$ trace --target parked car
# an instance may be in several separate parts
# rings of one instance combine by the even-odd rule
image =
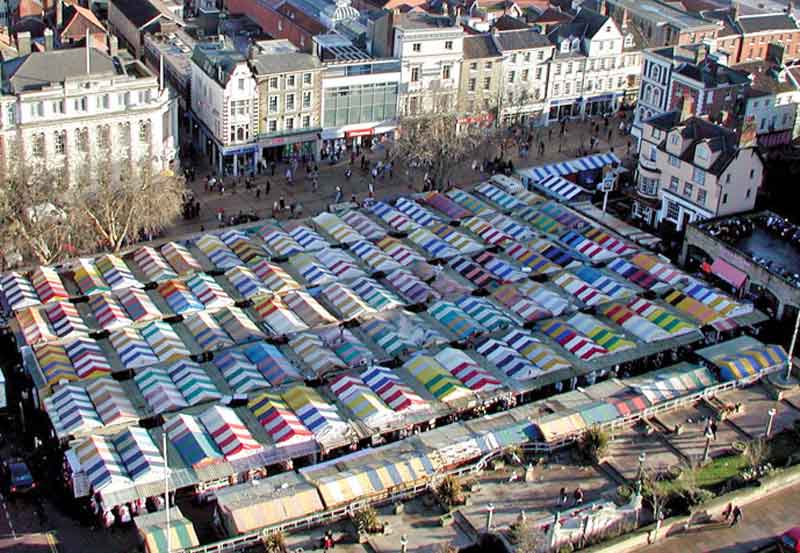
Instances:
[[[800,527],[795,527],[788,530],[778,538],[778,546],[781,553],[800,553]]]
[[[24,461],[20,460],[16,460],[9,463],[9,492],[12,494],[23,494],[34,490],[37,486],[35,481],[28,467]]]

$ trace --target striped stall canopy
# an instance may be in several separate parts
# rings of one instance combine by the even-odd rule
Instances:
[[[103,493],[128,488],[133,484],[111,439],[106,437],[94,435],[87,438],[74,449],[82,470],[86,475],[93,492]]]
[[[415,261],[423,261],[424,257],[415,250],[405,245],[404,242],[394,238],[386,237],[376,244],[393,259],[402,265],[405,266]]]
[[[336,281],[337,279],[335,275],[313,255],[303,253],[292,256],[289,261],[291,265],[310,286],[317,286]]]
[[[351,210],[342,215],[342,220],[349,225],[368,240],[373,241],[378,240],[386,236],[386,231],[378,224],[364,214],[354,210]]]
[[[615,408],[619,417],[626,417],[643,411],[652,405],[646,397],[637,393],[629,391],[615,394],[607,398],[607,402]]]
[[[202,302],[206,309],[210,310],[214,310],[233,305],[235,302],[221,287],[214,278],[207,274],[203,273],[197,273],[185,282],[195,296]]]
[[[637,248],[610,234],[598,227],[592,227],[583,232],[584,236],[592,240],[605,249],[614,253],[620,256],[624,256],[636,252]]]
[[[87,433],[104,426],[91,401],[85,389],[76,385],[69,384],[59,387],[51,396],[44,399],[44,407],[49,416],[54,428],[56,435],[59,439],[64,439],[72,435]]]
[[[164,428],[171,442],[175,446],[184,462],[194,468],[198,468],[219,462],[223,460],[222,453],[209,433],[197,417],[184,414],[179,414],[165,420]]]
[[[139,331],[130,327],[115,330],[110,334],[109,339],[125,369],[133,369],[157,365],[160,361],[146,341],[142,337]]]
[[[373,309],[377,311],[392,309],[403,306],[403,304],[393,293],[389,291],[376,281],[367,277],[363,277],[354,281],[350,284],[350,288],[367,304]]]
[[[467,257],[456,257],[450,261],[449,265],[458,273],[477,286],[481,288],[487,286],[495,280],[495,277],[474,261]]]
[[[720,314],[701,302],[677,290],[674,289],[665,295],[663,299],[669,304],[698,321],[703,325],[711,324],[721,318]]]
[[[408,239],[423,250],[428,255],[428,259],[448,259],[454,257],[459,254],[459,250],[449,244],[443,240],[426,228],[419,227],[410,233]]]
[[[467,254],[471,254],[479,252],[483,250],[483,246],[463,233],[456,230],[450,225],[443,223],[433,223],[428,227],[432,233],[439,237],[462,253]]]
[[[532,249],[517,243],[510,243],[505,247],[505,252],[508,256],[529,269],[536,274],[551,274],[559,271],[560,267],[538,252]]]
[[[508,176],[499,173],[491,176],[490,181],[503,190],[510,194],[516,195],[519,191],[524,191],[525,187],[519,178]]]
[[[424,410],[428,408],[426,402],[413,390],[402,382],[400,378],[389,369],[378,366],[374,366],[367,369],[360,374],[360,379],[392,409],[397,412]]]
[[[294,238],[289,234],[277,228],[266,228],[262,230],[261,235],[270,253],[274,256],[291,256],[305,251],[305,248]]]
[[[335,408],[326,401],[313,389],[303,385],[296,385],[282,394],[282,398],[300,419],[305,426],[314,433],[317,440],[321,442],[327,442],[340,439],[348,433],[349,427],[341,418]]]
[[[672,314],[666,309],[648,300],[638,298],[634,298],[626,304],[631,310],[666,331],[675,336],[694,331],[695,327],[682,319]]]
[[[263,342],[258,342],[242,347],[241,351],[247,358],[273,386],[279,386],[290,381],[301,380],[302,376],[299,372],[289,360],[276,346]]]
[[[605,401],[596,401],[584,406],[579,407],[579,413],[588,427],[604,424],[619,418],[619,413],[613,404]]]
[[[166,464],[161,453],[154,443],[149,433],[143,428],[133,425],[116,436],[112,440],[121,459],[130,477],[137,484],[161,480],[165,478]]]
[[[427,391],[433,395],[436,399],[446,403],[473,398],[473,393],[448,371],[437,362],[434,358],[424,354],[417,354],[404,363],[403,367],[423,385]]]
[[[274,336],[283,336],[288,335],[308,329],[308,327],[283,301],[280,297],[268,294],[253,298],[253,310],[266,327],[269,333]]]
[[[518,283],[517,288],[520,292],[540,306],[556,316],[560,315],[571,308],[571,302],[559,294],[549,289],[545,285],[533,282]]]
[[[165,299],[171,310],[177,314],[184,314],[204,310],[204,306],[183,280],[171,280],[160,283],[157,289],[160,295]]]
[[[409,271],[404,269],[399,269],[387,275],[385,280],[391,287],[395,291],[410,304],[420,304],[439,297],[437,293],[431,289],[429,285],[425,283]]]
[[[69,357],[75,371],[79,378],[84,379],[89,379],[109,374],[113,371],[111,365],[106,355],[101,348],[97,341],[87,336],[77,337],[64,345],[64,349]]]
[[[505,261],[495,254],[488,252],[484,252],[474,257],[475,261],[479,263],[500,281],[505,283],[510,282],[516,282],[526,279],[527,275],[512,264]]]
[[[89,295],[101,292],[109,291],[110,287],[104,281],[98,269],[91,260],[83,259],[79,259],[76,263],[73,273],[73,278],[80,290],[85,295]]]
[[[614,299],[625,299],[636,295],[636,290],[626,285],[625,284],[593,267],[587,266],[582,266],[573,271],[575,275],[593,287],[608,295]]]
[[[32,346],[57,340],[58,339],[51,329],[42,310],[37,307],[31,307],[20,310],[16,313],[15,317],[19,328],[27,345]]]
[[[205,255],[217,269],[226,270],[238,265],[244,264],[235,253],[217,236],[213,234],[204,234],[197,238],[194,242],[198,249],[204,253]]]
[[[165,369],[153,367],[144,370],[135,375],[134,380],[146,402],[154,414],[171,411],[175,411],[189,406],[189,404],[183,396],[181,392],[172,380]]]
[[[291,290],[297,290],[301,288],[300,284],[287,273],[284,269],[277,265],[265,261],[261,261],[253,266],[253,271],[258,278],[265,284],[268,289],[274,293],[281,294]]]
[[[246,426],[233,409],[216,404],[201,414],[199,418],[227,460],[233,460],[246,457],[263,451],[263,446],[254,439]]]
[[[611,297],[603,293],[598,289],[591,286],[576,276],[565,271],[558,276],[552,281],[570,295],[575,297],[584,304],[589,306],[593,306],[605,303],[611,301]]]
[[[404,337],[392,323],[376,318],[372,318],[363,323],[360,328],[371,340],[390,356],[394,357],[404,355],[414,350],[415,346],[412,342]]]
[[[307,252],[317,251],[330,246],[331,244],[316,232],[307,226],[294,223],[290,223],[287,228],[291,237]]]
[[[160,252],[168,262],[175,272],[179,275],[185,275],[194,272],[203,271],[199,262],[189,251],[184,245],[176,242],[168,242],[161,247]]]
[[[135,520],[141,541],[144,545],[145,553],[170,553],[167,551],[190,549],[200,544],[191,521],[185,518],[178,508],[172,508],[173,512],[170,517],[170,524],[168,528],[163,522],[163,515],[156,515],[153,523],[142,525],[143,516],[139,516]],[[170,535],[168,538],[167,531]]]
[[[321,291],[321,298],[325,300],[343,320],[349,320],[367,314],[373,313],[375,310],[358,296],[354,291],[345,285],[338,282],[334,282],[324,287]]]
[[[684,293],[708,306],[725,317],[735,317],[752,312],[753,308],[752,304],[742,304],[734,300],[728,296],[701,283],[695,280],[683,288]]]
[[[564,348],[569,351],[581,360],[587,361],[599,356],[607,355],[609,351],[587,337],[580,334],[573,328],[562,321],[557,319],[552,319],[545,322],[541,325],[541,330]]]
[[[238,266],[230,269],[224,274],[228,280],[236,289],[239,294],[244,298],[248,298],[270,292],[269,289],[253,271],[246,267],[242,266]]]
[[[448,198],[460,206],[464,208],[473,214],[479,216],[488,215],[494,213],[496,210],[472,194],[456,187],[444,193]]]
[[[359,378],[348,375],[339,375],[330,382],[330,388],[334,395],[359,419],[367,426],[375,429],[382,428],[396,423],[398,418],[396,413],[385,404],[378,395],[374,392]]]
[[[129,288],[118,293],[118,298],[128,315],[133,321],[142,322],[162,318],[162,313],[144,290],[133,288]]]
[[[77,381],[79,378],[75,371],[63,346],[56,343],[47,343],[39,346],[35,348],[34,352],[36,359],[45,381],[45,385],[50,387],[63,381]]]
[[[763,345],[759,347],[743,349],[734,354],[726,354],[715,358],[714,363],[720,367],[720,375],[722,381],[736,380],[754,375],[764,370],[779,366],[786,366],[788,359],[786,351],[780,345]]]
[[[231,388],[236,393],[247,393],[253,390],[269,387],[269,383],[262,375],[254,363],[253,364],[243,352],[236,350],[228,350],[215,356],[212,363],[217,367]]]
[[[136,250],[133,255],[133,259],[139,269],[145,276],[148,282],[158,282],[177,278],[177,274],[170,266],[164,257],[156,250],[149,246],[144,246]]]
[[[647,271],[658,280],[674,286],[680,283],[689,281],[689,277],[684,273],[674,267],[669,263],[664,261],[652,254],[646,253],[638,253],[630,258],[631,262],[638,267]]]
[[[31,282],[39,297],[43,303],[48,303],[52,301],[63,301],[69,299],[69,295],[65,288],[62,280],[59,274],[54,268],[45,266],[39,266],[31,273]]]
[[[650,321],[639,315],[624,305],[617,303],[612,303],[605,307],[602,312],[606,316],[620,326],[643,341],[649,343],[673,337],[669,332]]]
[[[608,264],[607,268],[622,276],[633,283],[642,288],[648,290],[652,289],[657,290],[666,288],[667,284],[661,282],[645,270],[631,263],[625,259],[617,258]]]
[[[580,231],[590,227],[589,222],[585,219],[557,202],[549,202],[539,207],[541,211],[553,218],[561,224],[569,228]]]
[[[533,181],[533,185],[547,194],[560,200],[565,201],[571,200],[583,192],[585,190],[573,182],[557,175],[551,174],[543,177],[537,181]]]
[[[102,328],[109,330],[121,327],[133,325],[133,321],[128,316],[126,311],[118,301],[116,297],[109,293],[102,293],[91,296],[88,303],[92,310],[95,318]]]
[[[334,239],[336,243],[345,244],[350,244],[366,238],[337,216],[331,213],[323,212],[312,219],[318,226]]]
[[[217,388],[207,373],[196,363],[189,359],[184,359],[165,368],[168,374],[186,400],[192,405],[209,401],[220,399],[222,395]]]
[[[264,339],[265,335],[243,310],[237,307],[231,306],[214,313],[214,317],[217,321],[234,341],[238,344]]]
[[[347,328],[340,327],[338,328],[330,328],[324,329],[319,332],[319,336],[348,367],[358,367],[366,365],[374,360],[374,356],[371,350],[365,345]]]
[[[89,330],[74,304],[68,301],[52,302],[45,306],[44,309],[51,325],[56,334],[60,337],[88,336]]]
[[[527,241],[535,236],[534,232],[526,225],[519,223],[512,218],[503,214],[499,213],[485,219],[491,224],[500,231],[508,235],[518,241]]]
[[[184,324],[203,351],[215,351],[231,347],[235,344],[228,334],[220,326],[210,313],[205,311],[201,311],[184,317]]]
[[[267,254],[265,250],[251,240],[249,236],[240,230],[236,229],[229,229],[221,233],[220,237],[225,244],[244,262],[250,264],[257,262],[259,259],[266,258]]]
[[[296,416],[279,394],[272,392],[264,392],[253,397],[248,403],[249,408],[277,446],[288,446],[313,441],[314,435]]]
[[[514,321],[503,313],[488,300],[472,296],[465,296],[455,302],[458,307],[482,326],[492,332],[497,330],[506,328],[513,325]]]
[[[320,375],[324,373],[344,366],[343,361],[334,354],[321,338],[316,335],[308,333],[304,333],[296,336],[291,339],[288,344],[291,349],[300,359],[304,363],[310,368],[315,375]]]
[[[401,267],[401,263],[392,258],[380,248],[371,242],[365,241],[360,241],[350,245],[350,251],[369,267],[373,271],[387,272]]]
[[[532,336],[527,332],[519,330],[514,330],[502,338],[503,341],[516,351],[532,362],[543,371],[549,371],[569,368],[571,365],[567,360],[554,352],[551,348]]]
[[[459,307],[453,303],[448,301],[440,300],[429,307],[427,311],[429,315],[439,322],[446,328],[459,340],[465,340],[485,332],[487,330],[482,326]]]
[[[496,227],[483,218],[479,217],[469,217],[462,222],[463,226],[471,231],[482,239],[484,243],[490,246],[498,245],[501,246],[512,240],[511,236]]]
[[[192,355],[182,340],[170,324],[163,321],[152,321],[141,329],[141,334],[160,360],[165,363],[172,363]]]
[[[380,218],[385,223],[394,230],[401,232],[407,232],[416,228],[416,223],[407,216],[386,203],[381,201],[375,201],[369,206],[369,210]]]
[[[423,202],[444,214],[450,219],[459,220],[474,214],[470,210],[463,207],[457,202],[445,195],[434,191],[426,194],[423,198]]]
[[[607,165],[617,164],[621,163],[618,157],[612,152],[594,154],[573,160],[569,162],[577,171],[583,171],[600,169]]]
[[[513,313],[526,322],[533,322],[549,318],[553,316],[551,312],[526,296],[515,285],[505,285],[495,290],[492,295],[492,298],[501,305],[507,308]]]
[[[475,189],[476,192],[485,197],[504,210],[513,210],[521,208],[525,206],[525,203],[498,187],[489,182],[484,182]]]
[[[668,368],[657,372],[644,378],[644,381],[632,386],[652,404],[654,405],[687,395],[715,384],[716,380],[708,368],[697,365],[687,365],[672,369]]]
[[[439,217],[421,206],[413,200],[404,197],[396,200],[395,204],[395,208],[411,219],[417,224],[422,226],[426,226],[434,222],[440,221]]]
[[[40,305],[41,302],[34,288],[28,280],[20,274],[12,271],[3,275],[0,279],[0,286],[7,304],[12,311],[17,311]]]
[[[305,291],[298,290],[286,293],[283,299],[287,306],[310,328],[314,328],[331,324],[336,323],[337,319],[331,314],[312,295]]]
[[[525,181],[525,179],[536,181],[550,175],[555,175],[560,176],[567,175],[577,172],[571,163],[566,161],[550,164],[518,171]]]
[[[539,432],[546,442],[552,442],[573,436],[577,433],[586,429],[586,423],[580,414],[571,410],[549,414],[535,424]]]
[[[143,284],[135,278],[133,274],[123,259],[113,254],[106,254],[96,259],[95,262],[96,267],[101,273],[105,281],[115,290],[134,287],[135,288],[142,288]]]
[[[536,366],[502,341],[495,339],[487,339],[477,346],[476,351],[492,363],[508,377],[518,381],[526,381],[541,375],[542,371]]]
[[[577,258],[570,253],[546,239],[536,239],[528,243],[528,246],[532,248],[554,263],[562,267],[567,268],[576,267],[582,264]]]
[[[564,226],[552,217],[540,211],[540,206],[529,206],[515,213],[517,217],[531,224],[537,230],[541,232],[557,236],[561,235],[566,230]]]
[[[524,189],[519,189],[521,190],[514,191],[513,195],[521,201],[527,206],[534,206],[543,202],[547,199],[546,198],[532,191]]]
[[[575,329],[612,353],[622,351],[636,347],[635,343],[625,338],[623,334],[614,331],[608,326],[602,323],[592,316],[581,313],[577,313],[566,322]]]
[[[361,276],[365,276],[365,272],[349,254],[338,248],[328,248],[315,253],[316,258],[340,281],[345,280],[350,280]]]
[[[569,230],[558,239],[564,244],[577,253],[592,261],[604,261],[616,257],[616,254],[603,248],[597,243],[573,230]]]
[[[438,363],[463,383],[470,389],[476,392],[487,392],[495,390],[501,387],[501,382],[488,372],[484,370],[470,357],[462,351],[448,346],[433,357]]]

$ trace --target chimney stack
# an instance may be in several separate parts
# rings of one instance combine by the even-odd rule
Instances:
[[[43,32],[44,41],[45,49],[46,51],[50,51],[54,49],[54,33],[52,29],[46,28]]]
[[[109,34],[107,39],[109,56],[116,57],[118,54],[118,38],[114,35]]]
[[[609,12],[608,6],[606,0],[600,0],[599,8],[599,12],[604,16],[608,16]]]
[[[679,123],[682,123],[688,119],[693,116],[694,107],[692,97],[688,94],[683,94],[681,102],[681,108],[680,119]]]
[[[63,23],[63,0],[56,0],[55,10],[56,12],[55,20],[57,29],[61,30]]]
[[[707,57],[707,47],[704,43],[696,46],[695,53],[695,64],[699,66],[704,63]]]
[[[739,17],[739,9],[740,9],[739,5],[738,0],[732,0],[731,3],[730,13],[732,21],[738,21]]]
[[[621,29],[625,30],[628,26],[628,12],[627,8],[623,8],[622,12],[621,25]]]
[[[27,32],[21,32],[17,34],[17,46],[19,55],[22,56],[27,55],[31,53],[31,33],[26,31]]]

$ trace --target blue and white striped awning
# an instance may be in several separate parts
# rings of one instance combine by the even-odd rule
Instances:
[[[613,163],[620,163],[619,158],[612,152],[605,153],[600,153],[576,159],[569,163],[575,168],[575,172],[598,169]]]
[[[527,176],[535,182],[542,180],[544,178],[552,175],[559,176],[575,173],[576,170],[569,161],[566,161],[527,169],[521,172],[525,176]]]
[[[559,176],[553,175],[549,175],[536,182],[535,186],[541,189],[550,195],[565,200],[570,200],[579,194],[584,191],[581,187]]]

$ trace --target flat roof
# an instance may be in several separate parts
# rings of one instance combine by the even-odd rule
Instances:
[[[709,27],[716,26],[715,23],[698,17],[678,9],[667,3],[656,0],[608,0],[613,5],[622,8],[628,9],[630,13],[636,16],[652,20],[660,24],[669,24],[682,30],[686,30],[694,28]]]

